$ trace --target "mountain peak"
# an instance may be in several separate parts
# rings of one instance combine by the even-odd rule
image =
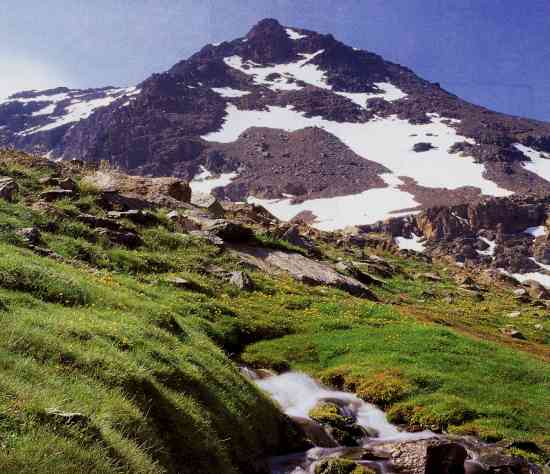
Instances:
[[[265,18],[257,23],[249,32],[246,37],[250,40],[258,36],[262,36],[266,35],[273,36],[285,35],[285,28],[277,19],[269,18]]]

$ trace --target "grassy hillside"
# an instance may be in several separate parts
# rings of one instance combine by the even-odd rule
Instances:
[[[460,293],[449,268],[386,254],[382,255],[399,270],[375,290],[382,303],[373,303],[334,289],[304,286],[285,276],[250,271],[256,290],[243,292],[205,269],[210,265],[226,270],[242,269],[237,257],[189,234],[175,233],[163,210],[156,211],[157,223],[146,227],[127,221],[124,225],[140,234],[143,244],[134,251],[114,244],[76,217],[82,212],[104,217],[97,190],[82,186],[77,197],[62,200],[37,208],[38,195],[46,186],[39,181],[56,170],[16,154],[2,154],[0,176],[13,176],[21,188],[14,203],[0,202],[0,473],[18,473],[131,472],[156,473],[249,472],[252,463],[270,454],[297,447],[298,437],[291,423],[239,373],[232,359],[263,367],[294,368],[316,374],[326,382],[352,391],[387,408],[395,422],[477,435],[490,440],[529,440],[548,450],[550,374],[548,362],[548,318],[540,308],[519,304],[508,289],[489,288],[482,303]],[[521,342],[503,338],[498,331],[508,312],[519,309],[522,314],[517,323],[528,339]],[[40,247],[51,250],[46,257],[30,249],[18,230],[35,225],[42,234]],[[328,243],[322,247],[326,259],[361,257],[348,254]],[[429,283],[413,276],[425,271],[439,272],[441,280]],[[289,247],[262,234],[257,243]],[[174,286],[173,277],[187,279],[186,289]],[[531,328],[542,320],[543,332]]]

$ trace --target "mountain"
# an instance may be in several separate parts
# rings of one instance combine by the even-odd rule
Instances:
[[[192,181],[195,189],[211,192],[223,200],[259,202],[280,218],[289,220],[297,215],[321,229],[329,230],[365,224],[435,206],[472,203],[486,196],[507,196],[515,193],[550,192],[550,124],[497,113],[472,104],[417,76],[413,71],[370,52],[349,47],[329,35],[284,26],[271,18],[259,22],[245,37],[209,46],[163,73],[153,75],[135,87],[124,89],[107,88],[83,91],[62,89],[18,93],[0,103],[0,144],[56,158],[92,161],[105,160],[131,173],[156,176],[171,175]]]

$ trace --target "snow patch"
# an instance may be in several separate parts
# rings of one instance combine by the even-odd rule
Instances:
[[[488,256],[493,257],[495,253],[496,246],[496,242],[483,237],[479,238],[489,246],[488,249],[482,251],[477,249],[477,253],[484,256]]]
[[[395,238],[396,243],[401,250],[412,250],[418,252],[425,252],[425,245],[419,241],[423,238],[413,233],[411,238],[399,237]]]
[[[57,103],[53,103],[39,110],[32,113],[32,116],[40,116],[53,114],[57,106]]]
[[[390,83],[384,82],[374,83],[375,86],[383,92],[377,93],[357,93],[339,92],[335,92],[336,94],[344,97],[352,101],[363,108],[367,109],[367,100],[374,98],[380,98],[390,102],[396,101],[407,97],[407,94],[397,87]]]
[[[531,172],[536,174],[543,179],[550,182],[550,156],[548,155],[518,143],[513,146],[525,155],[530,158],[531,161],[522,163],[523,167],[527,170]]]
[[[50,94],[52,95],[43,94],[38,96],[26,98],[22,97],[18,98],[10,97],[1,101],[0,100],[0,104],[8,103],[13,102],[27,103],[36,102],[46,102],[55,103],[60,102],[71,97],[68,93],[59,93],[57,94]]]
[[[308,200],[298,204],[293,204],[291,199],[262,199],[254,197],[248,197],[248,203],[259,204],[267,209],[278,218],[286,221],[290,220],[302,211],[311,211],[317,218],[312,226],[320,230],[331,231],[354,225],[372,223],[392,217],[410,214],[415,212],[404,212],[396,213],[396,211],[419,206],[411,194],[400,190],[395,187],[369,189],[359,194]]]
[[[196,192],[206,194],[210,194],[214,188],[226,186],[239,175],[235,172],[221,174],[217,177],[213,177],[211,173],[202,166],[202,171],[198,176],[197,174],[189,184],[193,192]]]
[[[311,60],[324,52],[324,50],[320,50],[315,53],[309,54],[299,54],[304,58],[296,62],[286,64],[272,65],[261,65],[252,61],[245,61],[239,56],[233,56],[224,58],[224,62],[229,66],[243,73],[253,77],[255,83],[258,85],[266,86],[275,91],[282,90],[299,90],[303,88],[294,81],[300,81],[324,89],[331,89],[326,82],[326,75],[317,65],[309,64]],[[268,78],[272,75],[277,75],[277,78]]]
[[[220,88],[212,88],[212,90],[220,95],[225,98],[236,98],[244,96],[250,94],[250,91],[244,91],[235,89],[228,87],[224,87]]]
[[[544,226],[538,226],[534,227],[529,227],[522,232],[530,235],[536,238],[542,236],[546,235],[547,231],[546,227]]]
[[[547,288],[550,288],[550,275],[545,274],[541,272],[532,272],[528,273],[523,273],[525,274],[514,273],[510,275],[522,283],[527,282],[525,281],[531,280],[535,281]]]
[[[388,187],[368,190],[358,194],[309,200],[299,204],[293,204],[290,199],[265,200],[252,197],[248,201],[263,205],[280,219],[289,220],[301,211],[310,211],[318,217],[316,227],[323,230],[333,230],[356,224],[367,224],[399,215],[412,214],[403,210],[419,206],[412,195],[400,189],[403,183],[399,177],[411,177],[420,187],[456,189],[465,186],[478,187],[484,195],[507,196],[513,193],[484,178],[484,166],[467,157],[458,157],[447,152],[451,145],[468,138],[458,135],[456,130],[448,125],[445,118],[432,113],[432,124],[412,124],[396,117],[378,118],[365,123],[344,123],[327,120],[321,117],[306,117],[304,113],[297,111],[290,105],[286,107],[268,106],[268,111],[241,110],[233,104],[227,104],[225,120],[220,130],[201,137],[207,141],[225,143],[235,142],[242,133],[251,127],[265,127],[292,132],[309,127],[321,128],[335,136],[359,156],[381,164],[392,171],[381,175]],[[434,148],[422,154],[414,153],[413,148],[418,136],[429,133]]]
[[[263,127],[281,129],[290,132],[309,127],[318,127],[334,135],[358,155],[381,164],[390,169],[395,177],[406,176],[414,179],[420,186],[455,189],[466,185],[480,188],[484,194],[496,196],[505,196],[513,194],[483,177],[484,165],[476,163],[472,158],[454,156],[447,153],[448,148],[453,144],[466,138],[457,134],[456,130],[446,125],[441,118],[434,118],[431,124],[413,124],[395,117],[372,120],[366,123],[346,123],[330,121],[319,117],[307,117],[301,112],[294,110],[292,106],[283,107],[269,106],[267,111],[241,110],[229,103],[226,108],[226,117],[221,129],[203,136],[204,140],[227,143],[237,140],[241,133],[251,127]],[[432,141],[435,148],[420,155],[411,150],[417,139],[411,134],[417,135],[429,132],[433,134]]]
[[[53,121],[48,124],[30,128],[17,134],[25,136],[40,132],[51,130],[67,124],[77,122],[87,118],[96,110],[109,105],[123,96],[128,97],[132,100],[142,91],[134,87],[127,88],[115,88],[105,91],[105,96],[88,100],[82,99],[83,94],[59,94],[51,96],[44,95],[36,97],[29,101],[36,101],[44,99],[52,103],[48,106],[32,114],[32,116],[53,114],[59,102],[72,98],[69,105],[65,106],[62,115],[52,117]]]
[[[286,28],[285,31],[287,34],[291,39],[296,41],[305,38],[307,38],[307,35],[303,35],[296,31],[290,28]]]

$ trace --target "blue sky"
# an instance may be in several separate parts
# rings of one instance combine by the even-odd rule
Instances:
[[[265,17],[276,17],[284,24],[331,33],[348,44],[375,52],[411,68],[420,75],[471,101],[501,111],[550,121],[550,0],[210,0],[3,0],[0,4],[0,97],[19,89],[48,87],[65,84],[75,87],[90,87],[102,85],[129,85],[139,82],[152,73],[163,71],[179,60],[190,55],[205,44],[242,36],[259,20]]]

